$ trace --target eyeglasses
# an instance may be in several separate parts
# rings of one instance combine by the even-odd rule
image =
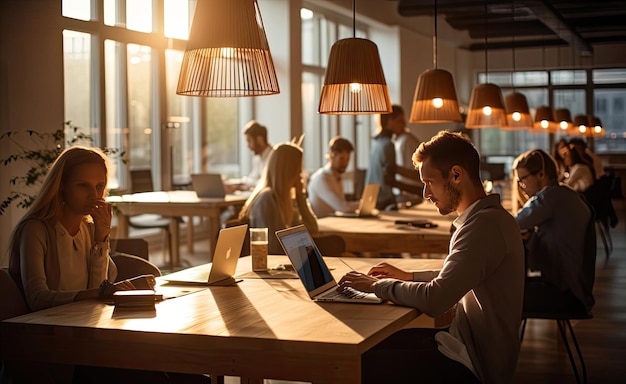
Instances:
[[[522,188],[526,188],[526,184],[524,181],[524,180],[533,175],[535,175],[539,173],[539,171],[534,171],[536,172],[532,172],[522,177],[517,179],[517,181],[518,185]]]

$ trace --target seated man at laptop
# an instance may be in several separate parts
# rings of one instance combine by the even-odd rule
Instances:
[[[339,289],[350,287],[366,292],[374,292],[377,296],[400,305],[410,306],[432,317],[440,316],[456,304],[455,316],[448,330],[422,329],[413,328],[399,331],[366,352],[362,357],[363,383],[400,382],[457,383],[461,382],[506,383],[512,381],[520,349],[519,330],[522,308],[524,276],[524,252],[519,227],[516,221],[500,204],[500,198],[498,194],[486,195],[479,176],[480,156],[472,143],[460,134],[442,131],[426,143],[422,143],[414,155],[414,162],[419,168],[422,181],[425,185],[423,196],[435,204],[441,215],[456,211],[460,216],[453,222],[456,229],[450,241],[450,251],[439,273],[431,271],[413,272],[403,271],[384,262],[373,267],[367,275],[352,271],[341,278]]]
[[[234,184],[230,181],[226,183],[226,193],[232,193],[237,190],[251,190],[256,186],[262,175],[270,154],[273,150],[272,145],[268,142],[267,135],[267,128],[259,123],[255,120],[251,120],[246,125],[243,132],[245,136],[248,147],[254,154],[252,161],[252,168],[249,174]]]
[[[351,153],[354,149],[352,144],[347,140],[341,137],[337,136],[330,140],[329,144],[328,163],[323,167],[314,172],[309,180],[308,187],[308,197],[312,208],[317,217],[319,218],[331,215],[336,211],[345,213],[350,212],[354,212],[358,206],[358,202],[352,202],[346,201],[342,181],[342,176],[345,172],[350,160]]]

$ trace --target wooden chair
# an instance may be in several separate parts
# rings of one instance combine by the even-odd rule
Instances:
[[[137,256],[149,261],[149,247],[148,243],[145,239],[139,238],[117,238],[110,240],[111,248],[111,253],[125,253]]]
[[[18,286],[11,276],[6,268],[0,268],[0,297],[0,321],[28,313],[30,311]],[[20,365],[13,367],[12,364],[10,369],[2,360],[2,364],[0,367],[0,382],[11,382],[11,378],[15,375],[10,371],[15,371]]]
[[[170,224],[170,218],[152,214],[144,214],[140,215],[129,217],[129,225],[134,228],[143,229],[158,228],[163,231],[163,248],[168,251],[170,260],[170,269],[173,269],[171,254],[172,256],[172,236],[169,228]],[[150,169],[130,170],[131,182],[131,193],[151,192],[154,191],[152,175]],[[177,217],[176,219],[180,222],[183,218]]]
[[[571,324],[571,320],[593,319],[593,315],[590,308],[588,311],[576,312],[523,312],[520,333],[520,341],[524,341],[523,340],[527,319],[537,319],[556,320],[559,331],[567,352],[577,383],[587,383],[587,375],[585,362],[575,335],[574,330]],[[596,251],[595,217],[593,214],[585,232],[583,270],[583,274],[581,277],[587,290],[586,294],[591,296],[595,277]],[[576,350],[580,370],[574,358],[568,339],[568,332]]]
[[[112,260],[116,264],[118,272],[116,282],[147,274],[151,274],[157,277],[163,275],[157,266],[145,259],[134,255],[123,253],[116,253],[111,255]]]

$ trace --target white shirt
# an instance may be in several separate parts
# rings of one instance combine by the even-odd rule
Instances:
[[[310,177],[308,185],[308,198],[311,206],[315,214],[318,218],[328,216],[332,214],[336,211],[343,212],[354,212],[358,206],[358,202],[350,202],[346,201],[342,183],[341,176],[337,177],[328,163],[325,166],[319,169]]]

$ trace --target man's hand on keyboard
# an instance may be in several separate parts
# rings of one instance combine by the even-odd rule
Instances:
[[[344,291],[348,287],[364,292],[374,292],[374,284],[378,279],[374,277],[355,271],[349,272],[340,279],[337,290],[340,292]]]

